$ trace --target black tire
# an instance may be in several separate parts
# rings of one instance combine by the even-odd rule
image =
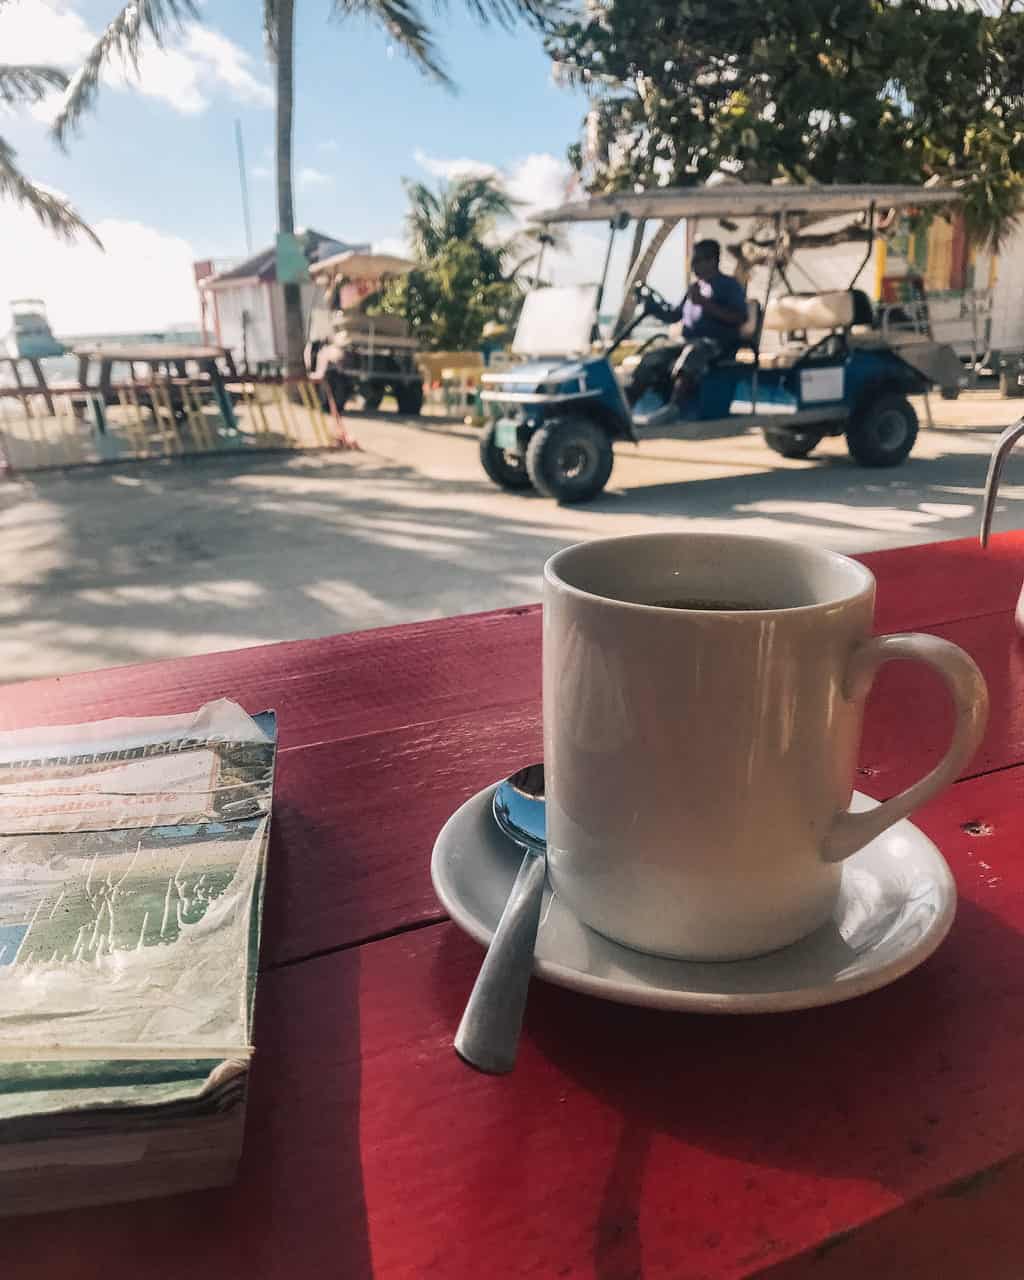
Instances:
[[[804,459],[821,443],[822,433],[807,430],[799,431],[776,427],[764,427],[763,433],[766,444],[775,452],[788,459]]]
[[[550,421],[535,431],[528,445],[526,463],[528,475],[538,492],[563,504],[589,501],[604,489],[612,471],[614,456],[611,439],[601,427],[586,417],[573,417]]]
[[[1005,398],[1019,398],[1024,395],[1024,387],[1020,382],[1021,368],[1015,365],[1000,370],[999,377],[999,392]]]
[[[509,490],[528,490],[532,484],[526,466],[525,459],[520,455],[511,454],[494,443],[496,424],[492,423],[486,430],[480,441],[480,455],[481,463],[486,474],[497,486]]]
[[[399,412],[411,415],[418,415],[422,410],[424,395],[422,383],[418,382],[402,382],[395,387],[395,396]]]
[[[384,388],[377,384],[364,384],[360,389],[364,410],[368,412],[375,412],[379,409],[384,393]]]
[[[960,396],[960,386],[948,386],[940,388],[940,395],[943,400],[952,401],[956,401]]]
[[[918,433],[917,415],[908,400],[898,392],[883,392],[866,403],[858,410],[846,433],[847,446],[850,454],[857,463],[866,467],[886,467],[901,464],[911,452]]]

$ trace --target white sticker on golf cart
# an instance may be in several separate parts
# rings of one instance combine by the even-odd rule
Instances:
[[[842,366],[833,368],[803,370],[801,374],[801,400],[805,403],[815,403],[840,400],[843,396],[843,383],[844,371]]]

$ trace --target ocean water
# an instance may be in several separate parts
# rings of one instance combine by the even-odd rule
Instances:
[[[113,333],[60,335],[59,340],[69,349],[79,345],[98,345],[113,347],[143,343],[150,344],[202,345],[202,335],[199,329],[185,328],[161,331],[140,331],[129,333]],[[46,358],[41,362],[46,380],[50,384],[77,380],[77,358],[69,354],[63,356]],[[0,387],[15,385],[9,366],[5,362],[0,364]],[[31,374],[25,366],[23,371],[22,378],[30,378]]]

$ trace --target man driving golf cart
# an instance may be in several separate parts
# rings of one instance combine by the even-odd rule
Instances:
[[[668,325],[682,320],[683,345],[652,350],[641,361],[635,372],[629,389],[631,402],[636,405],[646,391],[662,386],[663,406],[650,414],[647,420],[652,426],[678,418],[681,404],[695,392],[700,380],[711,366],[721,360],[733,358],[740,344],[740,331],[747,319],[746,293],[743,284],[720,271],[721,247],[715,239],[704,239],[694,245],[690,268],[695,278],[678,307],[665,307],[655,300],[643,286],[637,291],[646,311]],[[668,360],[674,356],[671,369],[667,369]]]

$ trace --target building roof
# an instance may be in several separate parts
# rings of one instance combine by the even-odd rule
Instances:
[[[273,282],[276,278],[277,251],[274,243],[226,271],[220,272],[204,282],[202,287],[211,288],[229,287],[244,282]],[[368,244],[353,244],[341,241],[312,229],[303,229],[296,232],[296,236],[302,246],[308,263],[313,264],[325,258],[353,250],[365,251],[369,249]]]

